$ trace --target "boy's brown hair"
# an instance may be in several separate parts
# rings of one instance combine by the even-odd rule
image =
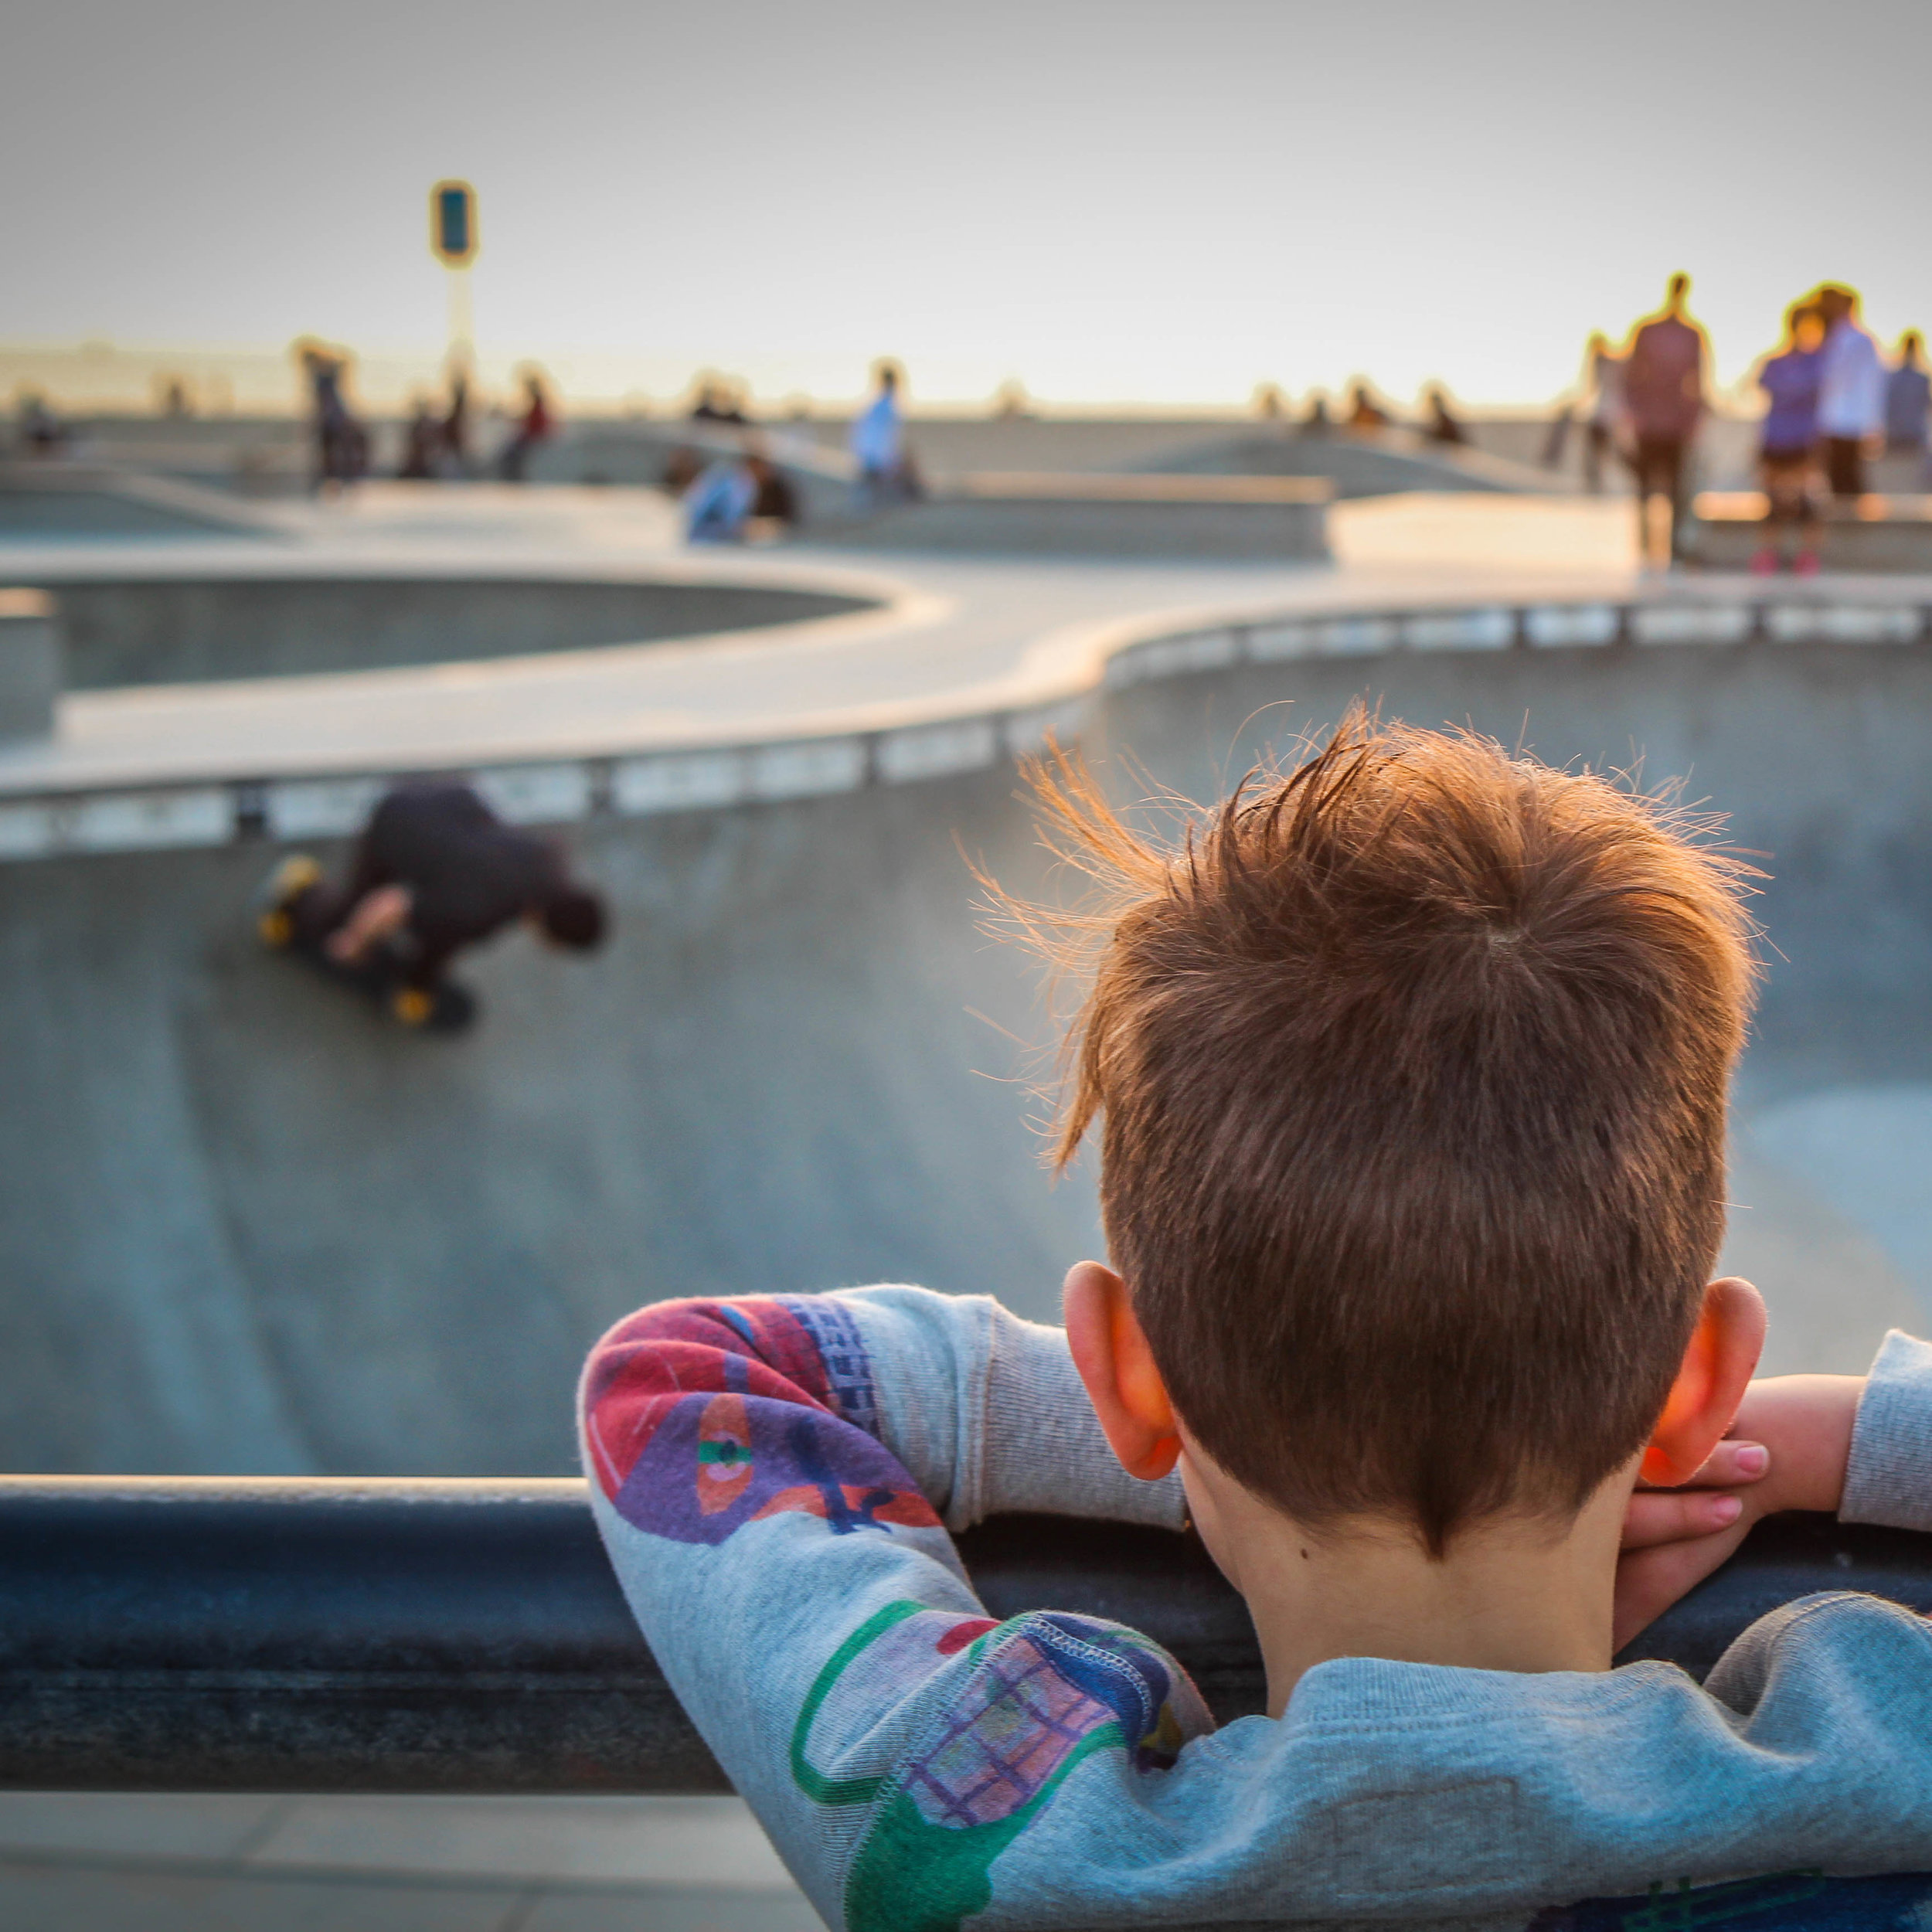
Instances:
[[[1199,1445],[1233,1476],[1314,1529],[1361,1514],[1406,1519],[1438,1556],[1458,1528],[1503,1511],[1568,1515],[1646,1441],[1686,1348],[1723,1231],[1726,1088],[1743,1039],[1754,975],[1738,862],[1695,840],[1698,828],[1651,798],[1508,754],[1488,740],[1375,723],[1355,710],[1325,747],[1290,774],[1253,774],[1176,848],[1161,849],[1128,828],[1077,759],[1054,751],[1032,772],[1052,846],[1107,888],[1106,906],[1081,921],[1099,947],[1091,988],[1067,1043],[1073,1077],[1055,1155],[1064,1165],[1097,1114],[1103,1119],[1101,1200],[1111,1248],[1176,1406]]]

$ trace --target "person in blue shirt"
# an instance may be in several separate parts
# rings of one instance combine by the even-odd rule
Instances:
[[[1767,504],[1764,542],[1753,558],[1752,569],[1759,574],[1773,574],[1782,566],[1807,576],[1818,570],[1818,511],[1811,487],[1817,434],[1818,405],[1825,326],[1818,308],[1801,302],[1787,311],[1784,342],[1762,364],[1757,379],[1770,404],[1761,430],[1759,464]]]

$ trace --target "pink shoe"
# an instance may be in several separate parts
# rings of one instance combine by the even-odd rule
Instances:
[[[1752,557],[1750,566],[1752,574],[1761,577],[1775,574],[1779,566],[1777,553],[1773,547],[1767,546],[1760,549]]]
[[[1795,574],[1801,577],[1814,577],[1819,573],[1821,567],[1820,560],[1815,551],[1800,552],[1794,563],[1793,569]]]

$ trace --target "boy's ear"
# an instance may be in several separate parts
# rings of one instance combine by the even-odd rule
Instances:
[[[1157,1481],[1173,1469],[1182,1447],[1175,1412],[1121,1276],[1101,1264],[1077,1263],[1066,1277],[1063,1294],[1065,1318],[1072,1355],[1108,1443],[1127,1472],[1142,1480]]]
[[[1651,1483],[1669,1486],[1687,1481],[1710,1455],[1731,1424],[1761,1354],[1767,1323],[1765,1305],[1754,1286],[1738,1277],[1726,1277],[1711,1283],[1706,1289],[1699,1321],[1641,1462],[1641,1476]]]

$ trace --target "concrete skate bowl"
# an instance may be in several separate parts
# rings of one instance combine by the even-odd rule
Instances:
[[[451,662],[672,639],[804,621],[877,607],[864,595],[783,584],[658,576],[647,578],[380,573],[305,576],[284,570],[272,574],[114,579],[98,574],[43,583],[59,596],[69,689],[304,675]]]
[[[736,795],[679,809],[599,808],[573,832],[583,867],[612,897],[615,941],[594,961],[562,959],[512,938],[467,969],[485,1005],[478,1032],[457,1042],[403,1036],[251,940],[247,899],[275,851],[267,841],[0,865],[0,1219],[10,1263],[0,1307],[0,1455],[17,1469],[546,1473],[567,1467],[570,1384],[587,1341],[629,1306],[669,1294],[794,1290],[908,1277],[1049,1314],[1065,1266],[1097,1244],[1090,1180],[1046,1185],[1019,1073],[1044,1029],[1028,964],[977,932],[965,852],[1026,890],[1041,882],[1004,726],[962,719],[917,758],[888,740],[743,750]],[[1769,853],[1767,995],[1741,1083],[1731,1264],[1758,1278],[1774,1304],[1774,1366],[1858,1367],[1889,1321],[1920,1324],[1932,1282],[1932,656],[1920,611],[1839,615],[1593,607],[1245,620],[1124,644],[1068,721],[1127,796],[1128,752],[1158,781],[1210,795],[1262,745],[1334,718],[1359,693],[1417,723],[1468,722],[1552,759],[1690,774],[1692,794],[1733,812],[1737,842]],[[810,752],[820,777],[774,797],[770,759]]]

